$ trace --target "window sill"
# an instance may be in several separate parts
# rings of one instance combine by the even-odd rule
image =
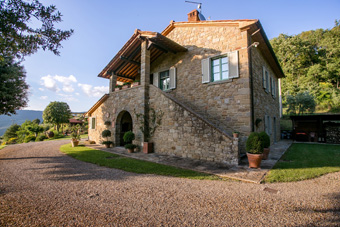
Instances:
[[[210,85],[214,85],[226,83],[229,83],[233,81],[233,78],[228,79],[219,81],[210,82],[206,84]]]

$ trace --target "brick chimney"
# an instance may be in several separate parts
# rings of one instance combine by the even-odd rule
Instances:
[[[191,22],[196,22],[200,21],[199,17],[199,13],[197,9],[194,9],[196,10],[192,10],[189,14],[188,12],[188,21]]]

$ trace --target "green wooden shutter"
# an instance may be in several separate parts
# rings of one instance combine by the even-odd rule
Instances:
[[[169,70],[169,74],[170,82],[169,89],[175,89],[176,87],[176,69],[175,67],[171,67]]]
[[[266,70],[264,66],[263,67],[263,79],[262,77],[263,84],[263,88],[267,89],[266,88],[266,72],[265,74]]]
[[[210,81],[210,58],[205,58],[207,59],[202,59],[201,63],[202,67],[202,83],[209,83]]]
[[[238,51],[236,51],[228,53],[229,65],[229,78],[238,78],[239,76],[238,59]]]

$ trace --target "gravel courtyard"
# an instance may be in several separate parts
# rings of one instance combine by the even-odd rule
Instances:
[[[292,183],[264,184],[260,185],[233,181],[202,181],[152,175],[141,175],[103,167],[79,161],[67,156],[59,151],[59,146],[70,141],[50,141],[8,146],[0,151],[0,226],[340,226],[340,173],[329,174],[313,180]]]

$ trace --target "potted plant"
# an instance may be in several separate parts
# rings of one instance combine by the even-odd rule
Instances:
[[[269,155],[270,150],[269,146],[270,148],[270,139],[269,135],[265,132],[264,131],[259,133],[260,138],[263,144],[264,149],[263,151],[263,155],[262,159],[265,160],[267,160]]]
[[[122,89],[122,85],[116,85],[115,87],[115,91],[118,91]]]
[[[111,121],[108,120],[104,122],[104,125],[107,127],[111,126]]]
[[[124,142],[126,143],[124,147],[128,150],[129,153],[133,153],[133,152],[136,147],[136,145],[132,144],[132,142],[135,138],[135,134],[131,131],[129,131],[125,133],[123,137]]]
[[[106,141],[103,141],[102,144],[104,144],[106,148],[108,148],[112,145],[110,144],[114,144],[110,141],[108,141],[108,137],[111,137],[111,131],[109,130],[105,130],[103,131],[102,132],[102,137],[106,138]]]
[[[134,82],[133,80],[132,87],[139,86],[140,84],[140,80],[135,80]]]
[[[233,137],[236,138],[240,137],[239,136],[239,132],[238,131],[234,131],[233,133]]]
[[[77,131],[73,131],[71,134],[71,141],[72,147],[74,147],[78,146],[80,138],[80,136],[78,132]]]
[[[125,89],[130,88],[131,84],[130,82],[126,82],[124,83],[122,88]]]
[[[259,168],[262,160],[263,146],[262,140],[261,139],[259,135],[259,133],[253,132],[249,135],[249,136],[246,142],[246,147],[248,160],[249,164],[249,168]]]
[[[124,146],[128,151],[128,153],[133,153],[135,148],[138,147],[134,144],[127,144]]]
[[[157,128],[161,123],[162,118],[164,114],[161,110],[156,112],[153,108],[150,108],[149,113],[149,118],[148,118],[143,114],[141,113],[139,114],[134,111],[137,119],[139,121],[140,125],[140,129],[144,136],[143,149],[143,153],[152,153],[153,151],[153,143],[149,141],[152,137],[154,133]]]

